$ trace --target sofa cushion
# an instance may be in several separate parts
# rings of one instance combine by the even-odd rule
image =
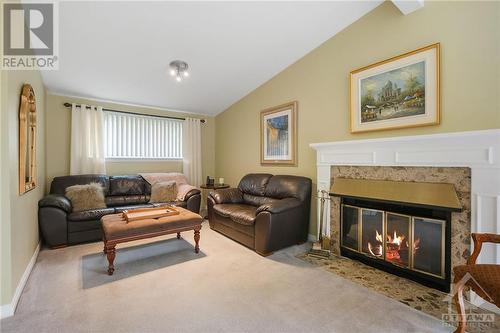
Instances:
[[[269,198],[271,197],[260,196],[256,196],[249,194],[243,194],[243,199],[245,204],[248,204],[253,206],[258,207],[265,204],[269,204],[279,200],[280,199]]]
[[[270,174],[259,173],[257,174],[249,174],[243,177],[239,183],[238,188],[244,193],[250,194],[258,196],[263,196],[265,192],[266,186],[269,180],[273,176]]]
[[[249,205],[243,204],[217,204],[212,207],[216,213],[224,217],[229,217],[233,221],[245,225],[253,225],[255,221],[257,207]]]
[[[104,195],[108,195],[109,189],[109,180],[108,176],[104,175],[94,174],[88,174],[86,175],[76,175],[56,177],[52,180],[50,191],[50,195],[51,194],[65,195],[66,189],[67,187],[75,185],[84,185],[92,183],[98,183],[102,185],[104,190]]]
[[[121,213],[126,210],[130,210],[142,208],[150,208],[155,207],[151,204],[139,204],[137,205],[133,205],[121,206],[115,207],[115,212],[117,213]]]
[[[129,195],[125,196],[110,196],[106,197],[105,201],[107,205],[108,206],[110,207],[127,205],[144,204],[149,202],[149,196],[145,195]]]
[[[108,214],[112,214],[116,212],[114,208],[99,208],[101,209],[96,209],[76,212],[70,213],[68,216],[68,220],[73,221],[79,221],[98,220],[103,216]]]
[[[96,209],[106,208],[105,199],[103,190],[102,186],[98,183],[91,183],[84,185],[74,185],[66,188],[66,192],[65,196],[70,200],[74,212],[78,212],[91,210]]]
[[[145,186],[145,180],[141,176],[137,175],[127,175],[123,176],[111,176],[109,179],[109,195],[113,196],[130,195],[144,195],[146,191]]]
[[[187,206],[187,202],[185,201],[171,201],[173,202],[159,203],[152,203],[153,207],[160,207],[164,205],[168,205],[173,206],[186,208]]]
[[[310,200],[311,192],[311,179],[305,177],[286,175],[278,175],[270,178],[267,184],[264,195],[270,197],[280,199],[291,197],[292,198],[296,198],[302,201]]]
[[[255,228],[253,224],[251,225],[246,225],[235,222],[229,218],[227,217],[219,217],[216,222],[212,221],[212,225],[215,223],[219,225],[223,225],[223,229],[227,232],[231,233],[237,232],[253,238],[255,234]],[[253,246],[253,242],[251,246],[252,248]]]
[[[277,214],[284,212],[288,210],[294,209],[303,205],[303,203],[299,200],[295,198],[284,198],[286,199],[276,200],[273,202],[267,203],[262,205],[257,208],[256,214],[258,214],[265,211],[272,213]]]

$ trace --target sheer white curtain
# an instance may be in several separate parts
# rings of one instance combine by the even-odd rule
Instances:
[[[104,140],[104,116],[102,107],[90,106],[82,105],[78,106],[73,103],[72,106],[71,131],[71,146],[70,175],[96,173],[105,173]]]
[[[198,187],[202,182],[202,172],[201,149],[201,123],[200,119],[186,118],[183,123],[182,135],[183,137],[182,145],[183,149],[183,172],[191,185]]]

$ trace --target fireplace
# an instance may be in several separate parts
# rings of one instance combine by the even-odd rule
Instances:
[[[388,272],[411,279],[425,285],[447,292],[449,291],[451,275],[451,212],[460,211],[461,207],[453,186],[449,184],[341,179],[337,179],[332,186],[331,195],[341,197],[340,247],[341,255],[355,259]]]

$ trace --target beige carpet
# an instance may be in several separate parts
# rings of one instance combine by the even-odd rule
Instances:
[[[321,258],[310,255],[306,253],[298,256],[300,258],[332,273],[340,276],[402,303],[417,310],[421,311],[439,319],[443,319],[443,314],[451,313],[456,314],[456,309],[455,305],[452,301],[451,295],[422,285],[413,281],[385,272],[351,259],[334,255],[329,258]],[[500,315],[475,306],[466,301],[466,313],[473,313],[478,318],[482,315],[487,315],[494,320],[485,322],[468,323],[468,333],[496,333],[500,332]],[[457,324],[454,322],[450,324]]]
[[[450,328],[443,327],[440,321],[425,314],[294,257],[304,251],[306,246],[296,246],[264,258],[211,230],[205,222],[201,234],[201,252],[197,256],[193,250],[192,232],[183,234],[184,239],[178,240],[174,236],[159,238],[154,242],[138,242],[122,245],[117,252],[115,276],[106,276],[106,262],[101,243],[88,244],[56,250],[42,250],[22,296],[15,316],[1,321],[1,332],[376,332],[451,332]]]

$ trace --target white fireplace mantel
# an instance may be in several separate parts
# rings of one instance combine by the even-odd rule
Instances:
[[[331,166],[340,165],[371,166],[424,166],[467,167],[471,168],[471,198],[472,202],[471,231],[500,233],[500,129],[487,130],[386,138],[318,143],[309,144],[317,153],[317,189],[329,191],[331,179]],[[478,262],[500,263],[500,246],[486,245],[483,250]],[[330,234],[330,214],[326,212],[326,233]]]

